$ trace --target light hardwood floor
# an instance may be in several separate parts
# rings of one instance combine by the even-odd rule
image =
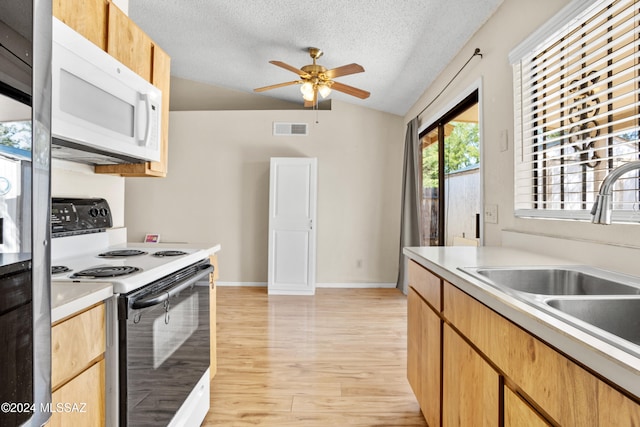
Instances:
[[[271,426],[275,427],[388,426],[427,426],[406,378],[406,297],[396,289],[318,289],[314,297],[290,296],[268,296],[266,288],[241,287],[219,287],[217,300],[218,370],[211,387],[211,408],[202,426]]]

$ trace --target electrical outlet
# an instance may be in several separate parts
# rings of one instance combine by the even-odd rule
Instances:
[[[497,224],[498,222],[498,206],[493,204],[489,205],[485,205],[484,212],[484,222],[486,223],[490,223]]]

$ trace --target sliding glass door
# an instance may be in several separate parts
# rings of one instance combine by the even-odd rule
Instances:
[[[429,126],[419,135],[421,143],[421,193],[420,218],[423,238],[422,245],[429,246],[478,245],[480,240],[480,228],[481,190],[478,105],[478,94],[475,92],[434,123]]]

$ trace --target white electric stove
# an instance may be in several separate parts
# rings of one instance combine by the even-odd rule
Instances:
[[[107,306],[107,426],[193,426],[201,424],[209,408],[210,323],[209,318],[209,274],[214,270],[209,261],[209,250],[202,248],[178,245],[131,243],[115,243],[105,230],[112,226],[108,204],[102,199],[54,199],[52,203],[52,283],[73,283],[79,286],[92,282],[107,282],[113,285],[115,297]]]
[[[199,261],[208,258],[208,252],[202,249],[179,247],[160,247],[154,244],[143,244],[129,243],[112,246],[108,244],[107,233],[95,233],[82,236],[74,236],[62,237],[53,240],[54,245],[63,241],[60,245],[61,250],[52,251],[52,281],[74,282],[79,283],[84,282],[107,281],[113,284],[114,292],[120,294],[128,293],[147,285],[152,282]],[[65,247],[81,248],[82,254],[65,251]]]

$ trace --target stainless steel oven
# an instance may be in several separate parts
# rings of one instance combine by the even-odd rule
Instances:
[[[120,404],[120,426],[152,427],[169,425],[179,409],[207,371],[210,363],[209,342],[210,336],[208,275],[214,270],[207,259],[194,264],[130,293],[120,295],[118,302]]]

